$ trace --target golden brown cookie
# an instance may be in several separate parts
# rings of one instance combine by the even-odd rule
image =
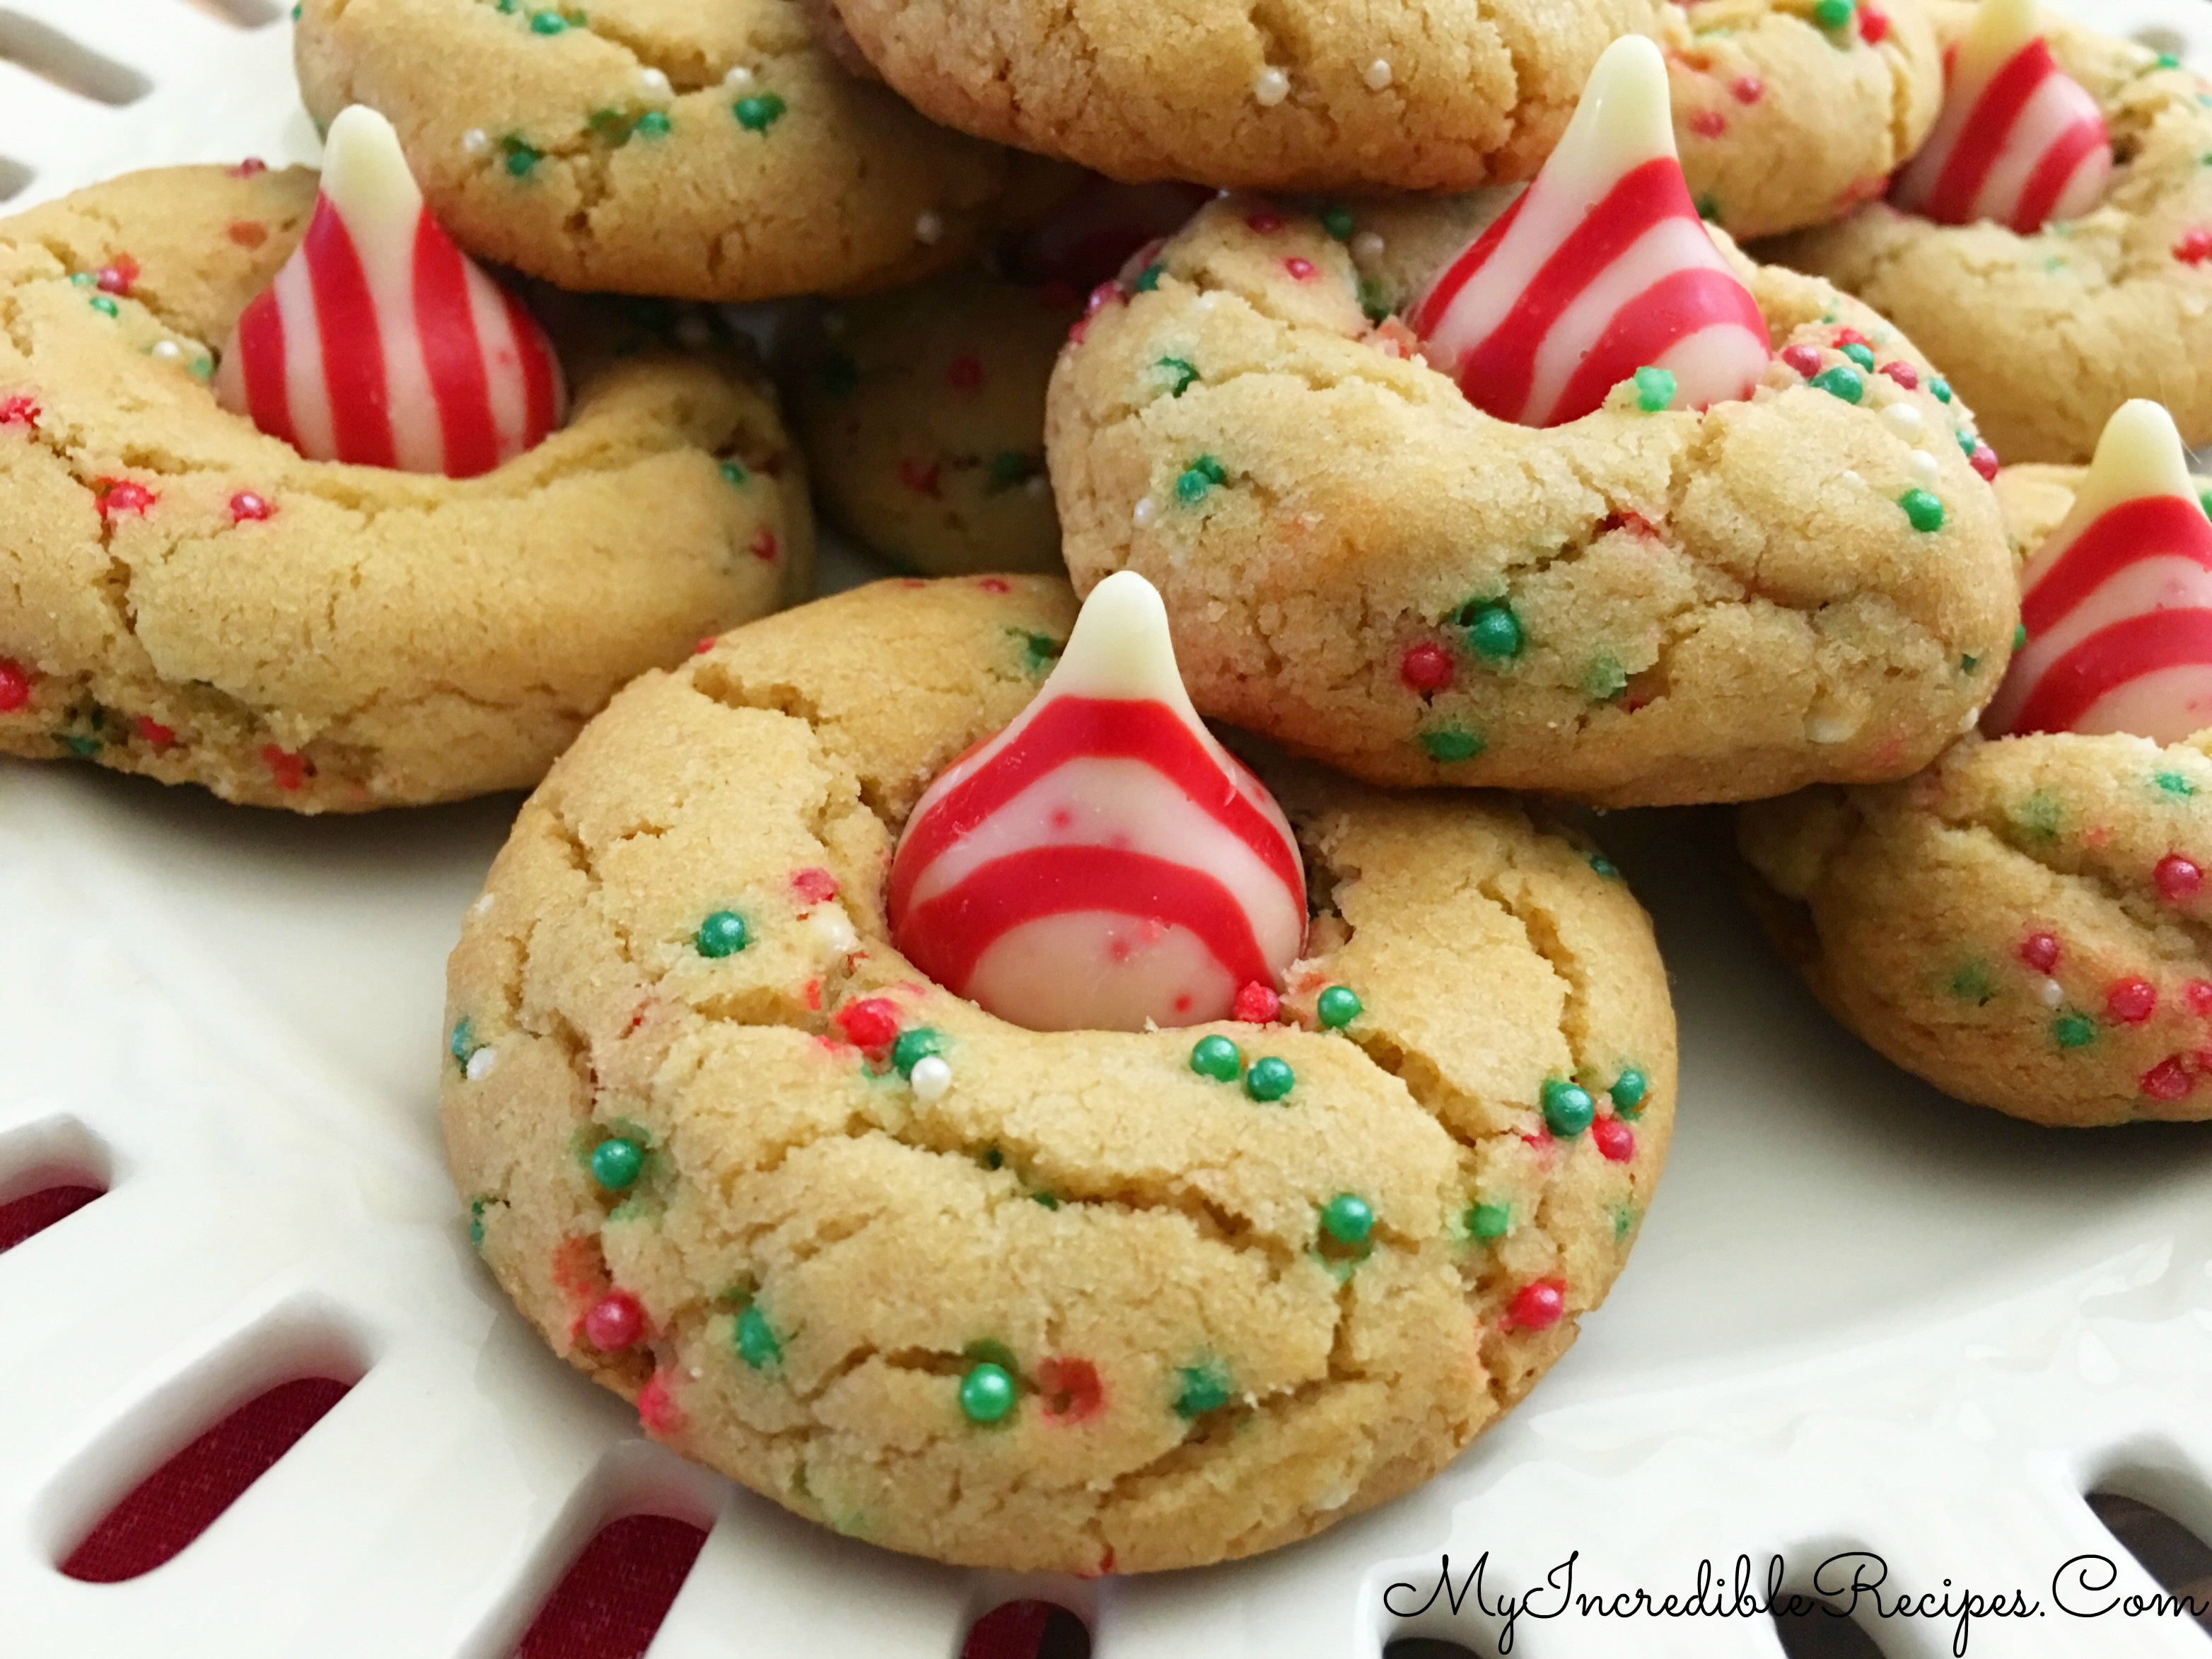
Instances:
[[[817,46],[799,0],[710,0],[680,7],[659,0],[598,0],[586,9],[519,0],[306,0],[297,12],[296,58],[309,112],[325,124],[349,103],[367,104],[392,119],[434,212],[466,248],[566,287],[726,301],[881,287],[956,264],[970,252],[1009,174],[1006,153],[931,125],[882,87],[852,77]]]
[[[470,481],[311,461],[218,405],[209,388],[217,343],[297,245],[316,194],[314,174],[206,167],[134,173],[0,223],[0,299],[12,325],[0,343],[0,751],[33,757],[81,756],[117,769],[204,785],[229,799],[320,812],[444,799],[532,783],[618,685],[647,667],[679,659],[702,635],[775,608],[807,583],[812,538],[800,469],[750,355],[734,337],[680,354],[617,309],[561,301],[546,311],[575,396],[568,426],[499,469]]]
[[[1103,304],[1060,362],[1048,404],[1048,441],[1069,567],[1081,588],[1123,567],[1144,573],[1166,597],[1186,677],[1199,708],[1382,784],[1450,782],[1550,790],[1613,805],[1750,799],[1825,781],[1875,781],[1917,770],[1960,732],[1996,689],[2018,615],[2013,570],[1992,494],[1975,470],[1972,418],[1905,338],[1825,283],[1730,256],[1780,351],[1753,398],[1699,412],[1644,412],[1633,380],[1587,419],[1542,431],[1491,419],[1421,358],[1395,312],[1498,205],[1496,198],[1363,208],[1331,224],[1233,200],[1206,210],[1122,295]]]
[[[1091,1573],[1166,1569],[1249,1553],[1304,1536],[1425,1480],[1534,1382],[1619,1272],[1664,1158],[1675,1090],[1674,1017],[1646,918],[1604,858],[1505,798],[1380,795],[1321,774],[1263,762],[1304,847],[1315,916],[1279,1021],[1134,1033],[1023,1031],[926,982],[888,942],[883,882],[896,835],[933,775],[1024,707],[1074,618],[1073,594],[1055,580],[994,578],[878,584],[740,629],[674,674],[649,676],[617,698],[526,806],[452,958],[445,1115],[454,1176],[493,1273],[561,1355],[636,1403],[647,1432],[805,1515],[885,1547],[963,1564]]]
[[[1796,235],[1762,252],[1833,280],[1905,329],[1938,362],[1981,419],[1990,441],[2008,462],[2084,463],[2107,419],[2130,398],[2165,403],[2191,445],[2212,440],[2212,90],[2203,78],[2142,47],[2046,15],[2048,42],[2061,68],[2093,94],[2112,135],[2118,166],[2104,204],[2086,216],[2024,235],[1995,222],[1950,227],[1875,202],[1839,224]],[[1934,8],[1943,39],[1955,41],[1974,13],[1972,5],[1937,0]]]

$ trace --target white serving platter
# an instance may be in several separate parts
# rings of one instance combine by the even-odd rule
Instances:
[[[444,957],[515,802],[341,821],[299,822],[83,768],[0,763],[0,1202],[71,1176],[110,1188],[85,1209],[0,1257],[0,1659],[457,1659],[505,1654],[583,1543],[608,1519],[643,1510],[687,1518],[713,1531],[651,1651],[655,1657],[951,1659],[974,1617],[1018,1593],[1058,1599],[1091,1625],[1099,1659],[1361,1659],[1410,1634],[1497,1650],[1504,1617],[1425,1600],[1448,1553],[1455,1583],[1487,1551],[1487,1596],[1535,1591],[1575,1553],[1578,1589],[1688,1593],[1704,1561],[1785,1555],[1796,1589],[1836,1549],[1878,1552],[1891,1594],[2021,1591],[2047,1604],[2042,1618],[1973,1624],[1970,1652],[2026,1659],[2212,1659],[2212,1638],[2186,1619],[2074,1619],[2049,1606],[2053,1573],[2071,1557],[2113,1557],[2117,1593],[2156,1591],[2084,1504],[2092,1489],[2130,1493],[2212,1539],[2212,1125],[2057,1136],[1949,1103],[1887,1066],[1832,1026],[1760,945],[1732,895],[1719,814],[1621,815],[1603,833],[1657,921],[1676,981],[1684,1043],[1681,1121],[1671,1165],[1627,1273],[1573,1351],[1522,1410],[1421,1492],[1302,1547],[1228,1569],[1094,1583],[956,1572],[888,1555],[810,1527],[642,1441],[631,1414],[545,1353],[474,1260],[442,1164],[434,1116]],[[291,82],[287,27],[270,0],[0,0],[0,189],[21,205],[135,165],[315,153]],[[305,1370],[361,1377],[351,1393],[185,1553],[146,1577],[112,1586],[69,1580],[54,1564],[132,1483],[240,1401]],[[1540,1619],[1540,1595],[1510,1648],[1539,1659],[1780,1659],[1784,1647],[1765,1617]],[[2212,6],[2075,3],[2069,8],[2116,31],[2161,26],[2211,64]],[[1955,1620],[1871,1620],[1884,1659],[1953,1652]],[[85,97],[19,68],[61,54]],[[867,573],[837,553],[832,582]]]

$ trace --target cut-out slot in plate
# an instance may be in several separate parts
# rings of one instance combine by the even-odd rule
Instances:
[[[1004,1603],[982,1615],[971,1626],[963,1643],[961,1659],[1091,1659],[1091,1640],[1088,1628],[1078,1615],[1052,1601],[1024,1600]]]
[[[1863,1628],[1840,1611],[1825,1607],[1815,1610],[1778,1609],[1771,1615],[1776,1632],[1787,1659],[1884,1659],[1883,1650]]]
[[[151,82],[138,71],[118,63],[58,30],[20,13],[0,9],[0,59],[15,64],[52,85],[81,98],[116,107],[134,104],[151,90]]]
[[[35,172],[29,167],[5,157],[0,157],[0,204],[9,201],[29,187],[36,177]]]
[[[241,29],[258,29],[276,21],[281,14],[275,0],[182,0],[185,3],[201,12]]]
[[[2179,1522],[2159,1509],[2132,1498],[2109,1492],[2097,1492],[2088,1497],[2089,1506],[2116,1540],[2164,1590],[2189,1602],[2188,1611],[2208,1632],[2212,1632],[2212,1547]]]
[[[707,1538],[707,1529],[679,1518],[639,1513],[613,1520],[600,1528],[557,1583],[514,1650],[514,1659],[629,1659],[645,1652],[659,1629]]]
[[[0,1137],[0,1252],[3,1252],[51,1227],[106,1192],[112,1179],[112,1160],[104,1144],[74,1118],[58,1115],[34,1121]]]

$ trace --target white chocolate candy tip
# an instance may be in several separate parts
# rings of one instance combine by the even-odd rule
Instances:
[[[2174,421],[2164,405],[2146,398],[2128,401],[2108,420],[2068,520],[2069,524],[2085,523],[2124,501],[2154,495],[2172,495],[2194,501],[2198,494],[2190,474],[2187,453]],[[2063,528],[2054,541],[2066,537]]]
[[[343,110],[328,129],[319,191],[352,226],[410,236],[423,204],[423,196],[410,168],[395,129],[383,114],[358,103]]]
[[[1611,177],[1652,158],[1679,156],[1671,112],[1671,91],[1663,58],[1657,45],[1641,35],[1626,35],[1613,42],[1601,56],[1587,79],[1575,112],[1553,153],[1553,163],[1564,160],[1571,168]]]
[[[1085,600],[1070,637],[1039,696],[1066,696],[1158,700],[1194,721],[1197,718],[1180,676],[1164,600],[1151,582],[1135,571],[1121,570],[1105,577]]]
[[[2043,33],[2037,0],[1983,0],[1959,44],[1954,73],[1968,84],[1978,85]]]

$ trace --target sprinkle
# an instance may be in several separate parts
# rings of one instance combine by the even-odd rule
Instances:
[[[1505,1203],[1478,1203],[1470,1206],[1465,1213],[1464,1223],[1470,1237],[1488,1242],[1504,1236],[1510,1228],[1511,1206]]]
[[[1690,116],[1688,124],[1692,132],[1699,137],[1709,138],[1717,137],[1726,132],[1728,124],[1725,117],[1717,111],[1699,110]]]
[[[2203,871],[2197,863],[2178,854],[2172,854],[2160,860],[2154,867],[2154,878],[2160,892],[2169,902],[2180,903],[2195,897],[2202,888],[2203,878]]]
[[[1899,360],[1882,365],[1880,372],[1904,390],[1910,391],[1917,390],[1920,383],[1918,371],[1912,364]]]
[[[2185,232],[2172,247],[2173,257],[2181,263],[2192,266],[2201,265],[2208,259],[2212,259],[2212,229],[2196,228]]]
[[[1588,1091],[1569,1080],[1555,1077],[1546,1080],[1541,1090],[1542,1112],[1549,1132],[1559,1139],[1571,1139],[1579,1135],[1590,1127],[1595,1114],[1595,1103]]]
[[[1242,1068],[1241,1055],[1235,1043],[1224,1036],[1217,1034],[1200,1038],[1191,1051],[1188,1063],[1193,1073],[1222,1082],[1235,1081]]]
[[[750,1370],[762,1370],[779,1361],[781,1356],[781,1345],[765,1316],[761,1313],[757,1304],[750,1302],[738,1315],[732,1333],[732,1346],[740,1360]]]
[[[1180,1389],[1173,1408],[1178,1416],[1189,1419],[1219,1408],[1231,1399],[1231,1380],[1218,1362],[1209,1360],[1180,1370]]]
[[[1248,216],[1246,221],[1248,227],[1258,234],[1269,235],[1280,229],[1283,222],[1279,216],[1271,210],[1263,209]],[[1213,296],[1209,295],[1206,298],[1211,300]]]
[[[946,1094],[951,1085],[952,1073],[949,1064],[933,1053],[916,1061],[910,1070],[909,1079],[915,1097],[925,1103],[933,1103]]]
[[[884,997],[869,997],[846,1003],[833,1017],[833,1021],[845,1032],[848,1041],[863,1050],[888,1050],[899,1035],[896,1007]]]
[[[915,240],[926,246],[934,246],[941,240],[945,232],[945,225],[941,216],[933,210],[925,210],[918,215],[915,227]]]
[[[1763,81],[1756,76],[1746,74],[1735,80],[1729,89],[1738,102],[1747,106],[1755,105],[1762,100],[1765,89]]]
[[[1620,873],[1617,866],[1601,853],[1592,853],[1587,861],[1591,870],[1602,879],[1617,880],[1620,878]]]
[[[644,1168],[645,1149],[637,1140],[617,1135],[600,1142],[591,1152],[589,1164],[593,1179],[604,1188],[612,1193],[625,1190],[635,1182]]]
[[[1614,1163],[1628,1163],[1634,1159],[1636,1149],[1635,1134],[1628,1124],[1615,1117],[1603,1117],[1596,1120],[1591,1127],[1592,1140],[1604,1158]]]
[[[1350,246],[1355,262],[1363,265],[1371,264],[1383,255],[1387,246],[1385,240],[1380,234],[1371,230],[1362,230],[1352,238]]]
[[[255,157],[247,157],[229,169],[230,177],[241,179],[250,179],[266,173],[269,167],[264,161]]]
[[[1888,37],[1892,21],[1887,14],[1870,4],[1862,4],[1859,9],[1859,22],[1861,37],[1870,46],[1877,46]]]
[[[741,90],[752,85],[755,78],[753,70],[749,67],[739,65],[732,67],[723,77],[723,87],[732,90]]]
[[[304,757],[284,750],[276,744],[268,744],[260,750],[260,757],[271,773],[272,781],[280,790],[295,793],[302,787],[310,770]]]
[[[700,924],[695,934],[693,943],[697,953],[710,959],[725,958],[745,949],[750,940],[749,927],[743,917],[733,911],[724,909],[710,913]]]
[[[1987,482],[1994,483],[2001,469],[2000,459],[1993,448],[1985,441],[1977,439],[1969,453],[1969,462],[1974,471]]]
[[[519,138],[510,137],[500,141],[505,155],[505,167],[510,176],[518,179],[526,178],[542,158],[542,152]]]
[[[975,1364],[963,1376],[957,1390],[960,1409],[970,1421],[979,1424],[994,1424],[1006,1419],[1016,1406],[1016,1391],[1013,1379],[1004,1366],[988,1361]]]
[[[2170,1102],[2185,1097],[2193,1089],[2195,1081],[2185,1057],[2174,1054],[2143,1073],[2139,1087],[2146,1097],[2160,1102]]]
[[[464,1067],[464,1078],[470,1082],[480,1082],[491,1074],[497,1063],[498,1051],[495,1046],[487,1045],[478,1048],[470,1055]]]
[[[918,1026],[900,1032],[891,1044],[891,1063],[901,1075],[910,1078],[916,1066],[927,1059],[941,1055],[944,1045],[943,1035],[933,1028]]]
[[[1811,380],[1820,373],[1824,360],[1817,348],[1805,343],[1796,343],[1785,348],[1779,355],[1784,363],[1802,377]]]
[[[1853,21],[1856,12],[1855,0],[1816,0],[1812,14],[1814,21],[1823,29],[1832,33],[1842,30]]]
[[[1048,1420],[1063,1423],[1080,1422],[1096,1414],[1103,1406],[1103,1389],[1096,1367],[1090,1360],[1073,1358],[1048,1358],[1040,1362],[1036,1369],[1036,1382],[1043,1413]]]
[[[616,1290],[601,1298],[585,1314],[582,1324],[583,1334],[594,1348],[606,1353],[630,1346],[644,1334],[644,1311],[635,1297],[626,1291]]]
[[[1393,82],[1393,70],[1389,60],[1377,57],[1368,64],[1363,73],[1363,81],[1370,90],[1378,91],[1388,88]]]
[[[461,147],[465,154],[473,156],[481,156],[489,153],[492,146],[492,142],[488,133],[482,128],[469,128],[461,136]]]
[[[2127,977],[2115,981],[2106,990],[2106,1013],[2116,1022],[2125,1024],[2140,1024],[2148,1019],[2155,1011],[2158,1000],[2155,988],[2141,977]]]
[[[1626,1066],[1620,1072],[1608,1091],[1609,1097],[1620,1114],[1632,1119],[1640,1115],[1648,1087],[1647,1079],[1640,1070],[1632,1066]]]
[[[569,27],[568,20],[556,12],[549,9],[538,11],[530,17],[530,27],[534,33],[543,36],[556,35],[564,32]]]
[[[1954,392],[1948,381],[1940,376],[1929,380],[1929,389],[1939,402],[1948,405],[1954,401]]]
[[[1294,1087],[1295,1077],[1291,1066],[1278,1057],[1267,1056],[1255,1061],[1245,1074],[1244,1087],[1249,1097],[1263,1103],[1273,1103],[1285,1097]]]
[[[1647,413],[1661,412],[1671,407],[1677,392],[1677,379],[1671,372],[1655,367],[1646,366],[1638,369],[1632,378],[1637,390],[1639,410]]]
[[[1486,746],[1485,739],[1478,734],[1460,728],[1453,727],[1421,733],[1419,739],[1422,747],[1432,760],[1443,764],[1458,764],[1479,757]]]
[[[1908,468],[1923,486],[1931,485],[1938,482],[1941,477],[1941,467],[1936,458],[1926,452],[1915,449],[1908,458]]]
[[[1500,1322],[1500,1330],[1509,1332],[1518,1328],[1541,1332],[1558,1324],[1565,1310],[1565,1284],[1557,1279],[1530,1282],[1514,1296]]]
[[[156,343],[149,349],[149,355],[157,360],[167,362],[179,362],[183,356],[183,348],[176,341],[165,339]]]
[[[2044,979],[2038,989],[2039,999],[2046,1007],[2056,1010],[2063,1002],[2064,999],[2063,988],[2056,979]]]
[[[785,113],[787,106],[782,97],[773,92],[741,97],[732,106],[732,112],[741,126],[749,131],[763,134]]]
[[[1850,404],[1861,404],[1864,395],[1864,383],[1859,374],[1853,368],[1839,364],[1832,367],[1811,377],[1811,385]]]
[[[1263,107],[1273,107],[1283,103],[1290,90],[1289,76],[1284,70],[1272,66],[1264,70],[1255,77],[1252,86],[1252,95],[1255,100]]]
[[[2018,953],[2022,963],[2039,974],[2048,975],[2055,969],[2060,955],[2060,945],[2056,936],[2049,932],[2039,931],[2028,934],[2020,945]]]
[[[2086,1014],[2075,1011],[2061,1014],[2052,1024],[2051,1031],[2053,1038],[2061,1048],[2069,1050],[2083,1047],[2093,1042],[2096,1035],[2094,1022]]]
[[[41,410],[38,403],[31,397],[18,394],[0,398],[0,427],[18,425],[35,428]]]
[[[1361,1000],[1350,988],[1339,984],[1324,988],[1317,1000],[1316,1014],[1324,1029],[1341,1030],[1359,1016],[1363,1010]]]
[[[1211,455],[1200,455],[1177,477],[1176,489],[1178,498],[1188,506],[1202,500],[1210,489],[1225,483],[1225,472],[1218,461]]]
[[[252,492],[242,491],[234,495],[228,504],[234,523],[266,521],[274,511],[266,499]]]
[[[1171,397],[1179,397],[1200,378],[1196,368],[1187,360],[1176,357],[1164,357],[1157,362],[1153,368],[1167,380],[1169,393]]]
[[[112,298],[104,294],[95,294],[88,302],[93,309],[111,319],[118,316],[119,308]]]
[[[1132,523],[1138,531],[1148,529],[1157,521],[1159,512],[1158,503],[1148,495],[1136,501],[1132,513]]]
[[[1468,644],[1479,656],[1495,661],[1508,660],[1520,654],[1525,644],[1525,633],[1510,602],[1503,600],[1483,601],[1460,613],[1468,632]]]
[[[448,1051],[456,1064],[457,1068],[465,1072],[467,1059],[479,1045],[475,1041],[472,1021],[465,1016],[453,1028],[449,1035]]]
[[[1340,204],[1331,204],[1322,210],[1318,216],[1322,228],[1331,237],[1339,241],[1348,241],[1352,236],[1356,221],[1352,210]]]
[[[139,715],[133,721],[134,729],[142,738],[158,750],[167,749],[176,741],[176,733],[173,729],[145,715]]]
[[[2156,775],[2154,781],[2157,787],[2166,793],[2184,798],[2193,797],[2197,793],[2197,787],[2186,776],[2176,771],[2165,771]]]
[[[1400,660],[1399,673],[1402,683],[1417,693],[1426,696],[1449,688],[1455,678],[1455,665],[1449,653],[1443,647],[1432,641],[1421,641],[1407,647]]]
[[[1316,268],[1311,262],[1301,257],[1294,256],[1285,258],[1283,262],[1285,269],[1293,279],[1302,282],[1310,280],[1316,273]]]
[[[1940,499],[1925,489],[1915,489],[1905,493],[1899,501],[1912,527],[1918,532],[1929,533],[1940,530],[1945,522],[1945,509]]]
[[[1329,1237],[1342,1244],[1355,1245],[1365,1243],[1372,1232],[1375,1218],[1371,1206],[1358,1195],[1347,1193],[1334,1196],[1321,1212],[1321,1228]]]

